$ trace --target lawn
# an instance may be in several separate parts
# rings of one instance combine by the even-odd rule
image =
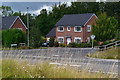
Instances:
[[[102,51],[98,51],[94,53],[86,55],[89,57],[97,58],[108,59],[120,59],[119,57],[120,53],[120,47],[118,48],[114,48]]]
[[[22,60],[23,61],[18,60],[20,61],[17,60],[9,59],[3,59],[2,62],[2,78],[110,78],[117,77],[115,76],[111,74],[111,75],[100,73],[93,73],[86,71],[88,70],[79,71],[78,68],[74,68],[69,66],[62,66],[52,65],[47,62],[43,63],[39,63],[34,65],[32,65],[27,62]]]

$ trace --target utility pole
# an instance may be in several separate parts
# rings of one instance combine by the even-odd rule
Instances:
[[[27,40],[28,40],[27,45],[29,48],[29,16],[28,11],[29,7],[27,5],[27,29],[28,27],[27,33],[28,31]]]

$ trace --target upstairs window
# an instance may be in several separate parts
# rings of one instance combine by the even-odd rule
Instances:
[[[75,37],[74,40],[75,43],[81,43],[81,38],[79,37]]]
[[[58,26],[58,30],[59,32],[63,32],[64,31],[64,27],[62,26]]]
[[[87,25],[87,32],[91,32],[91,25]]]
[[[64,37],[58,37],[58,42],[60,43],[64,43]]]
[[[69,26],[67,26],[67,31],[70,31],[71,29],[71,27]]]
[[[75,32],[81,32],[82,31],[82,27],[80,26],[75,26],[74,29]]]

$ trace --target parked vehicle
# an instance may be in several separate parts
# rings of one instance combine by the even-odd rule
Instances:
[[[49,47],[49,42],[44,42],[46,43],[42,43],[42,47]]]

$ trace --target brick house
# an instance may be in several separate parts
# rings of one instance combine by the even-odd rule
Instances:
[[[88,42],[90,42],[90,37],[92,34],[92,25],[96,25],[95,21],[97,18],[97,16],[95,14],[91,13],[87,13],[85,14],[77,14],[65,15],[56,23],[54,28],[46,35],[47,41],[49,41],[50,37],[54,37],[56,40],[57,41],[60,43],[63,43],[68,45],[69,43],[74,42],[78,43],[85,42],[83,43]]]
[[[26,33],[27,29],[26,25],[25,25],[19,16],[4,16],[6,17],[2,17],[2,28],[1,26],[2,29],[0,30],[13,29],[17,29],[21,30]]]

